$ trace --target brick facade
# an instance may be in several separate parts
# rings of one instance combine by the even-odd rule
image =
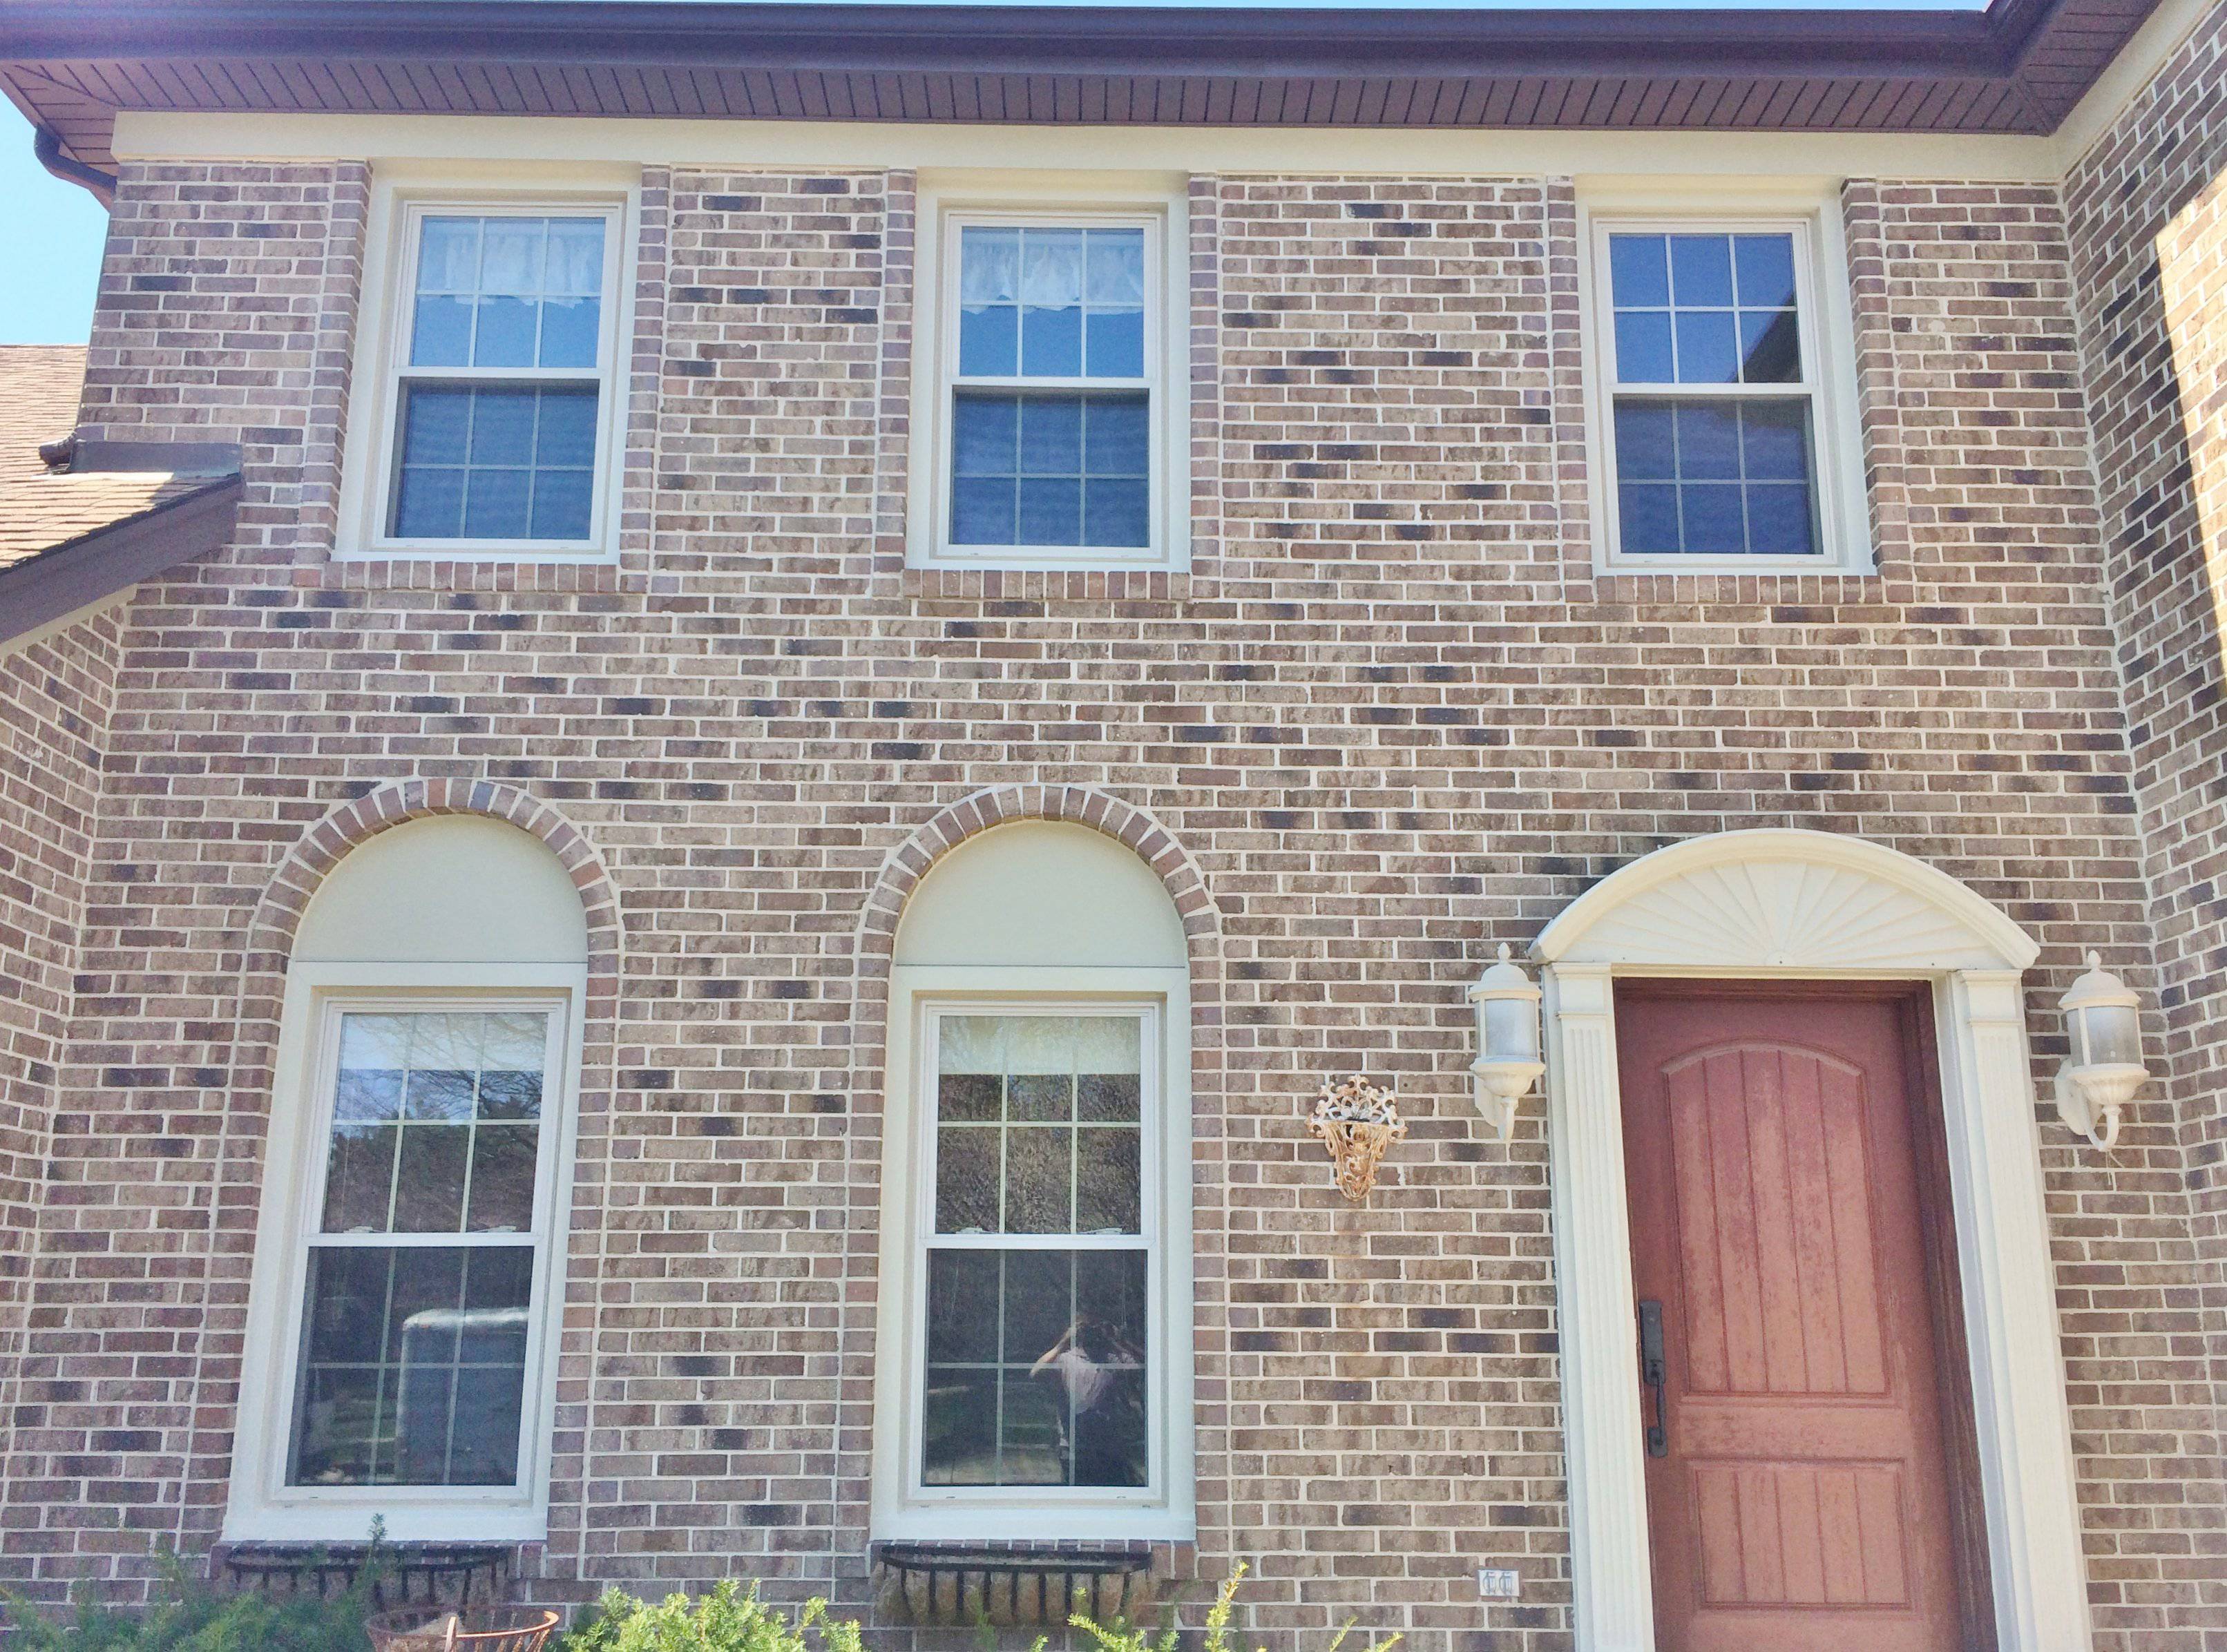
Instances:
[[[2227,367],[2218,318],[2227,297],[2227,214],[2219,182],[2227,139],[2217,99],[2227,22],[2215,10],[2075,168],[2066,183],[2114,613],[2166,1027],[2157,1111],[2178,1122],[2196,1254],[2190,1291],[2210,1330],[2209,1413],[2192,1389],[2186,1447],[2210,1461],[2210,1499],[2178,1528],[2154,1526],[2158,1497],[2129,1498],[2111,1547],[2121,1555],[2137,1546],[2158,1555],[2195,1623],[2227,1623],[2227,1446],[2219,1438],[2227,1377],[2227,902],[2218,881],[2227,864],[2227,724],[2223,590],[2227,590],[2227,436],[2219,392]]]
[[[908,173],[651,170],[644,186],[621,564],[614,570],[361,569],[329,561],[367,172],[340,164],[127,166],[96,322],[88,430],[239,436],[249,485],[233,551],[143,589],[104,647],[116,685],[97,758],[25,832],[61,849],[7,933],[61,934],[84,879],[72,1024],[63,961],[37,1009],[58,1072],[51,1119],[0,1129],[0,1201],[20,1210],[42,1152],[37,1269],[0,1513],[0,1582],[138,1578],[150,1534],[210,1544],[222,1511],[284,926],[316,871],[383,821],[455,807],[534,818],[614,924],[590,1011],[549,1544],[526,1565],[551,1598],[750,1574],[859,1602],[865,1588],[885,941],[908,885],[945,845],[999,818],[1076,818],[1131,843],[1166,879],[1195,943],[1200,1566],[1256,1561],[1255,1630],[1401,1629],[1418,1652],[1567,1647],[1568,1550],[1546,1152],[1536,1102],[1505,1147],[1480,1131],[1468,1097],[1469,984],[1496,941],[1526,942],[1575,895],[1650,847],[1738,826],[1799,825],[1865,834],[1962,878],[2043,942],[2028,1000],[2041,1073],[2062,1054],[2053,1004],[2090,947],[2167,1010],[2174,1074],[2107,1156],[2041,1124],[2099,1646],[2192,1652],[2222,1633],[2217,1382],[2204,1340],[2219,1310],[2218,1071],[2194,982],[2217,971],[2217,641],[2186,550],[2206,473],[2158,490],[2131,460],[2173,417],[2142,367],[2117,386],[2095,309],[2143,231],[2112,189],[1859,180],[1844,191],[1879,574],[1644,577],[1592,571],[1579,349],[1576,196],[1566,178],[1199,177],[1191,188],[1194,568],[1187,576],[919,574],[902,556],[915,182]],[[1366,1208],[1337,1202],[1299,1120],[1324,1075],[1356,1070],[1397,1085],[1413,1130]],[[2186,314],[2219,269],[2191,231],[2186,278],[2140,301]],[[1521,1566],[1525,1604],[1482,1613],[1477,1564]],[[2099,399],[2100,495],[2082,388],[2083,327]]]

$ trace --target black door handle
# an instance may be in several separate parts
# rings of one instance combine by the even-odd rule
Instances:
[[[1642,1380],[1652,1391],[1654,1418],[1645,1432],[1646,1451],[1650,1457],[1661,1458],[1668,1456],[1667,1426],[1667,1376],[1662,1310],[1661,1301],[1650,1298],[1637,1302]]]

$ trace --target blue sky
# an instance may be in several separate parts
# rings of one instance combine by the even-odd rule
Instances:
[[[0,201],[10,232],[0,239],[0,342],[80,342],[87,335],[106,216],[85,191],[49,176],[34,160],[30,126],[13,107],[0,101]],[[1828,3],[1886,9],[1983,10],[1982,0],[1828,0]],[[1716,3],[1757,8],[1782,4],[1818,10],[1818,0],[1716,0]],[[1285,0],[1286,4],[1305,9],[1328,9],[1341,0]],[[1686,0],[1621,0],[1622,3],[1675,8]],[[1474,0],[1437,0],[1447,9],[1464,9]],[[1541,3],[1542,0],[1500,0],[1501,3]]]

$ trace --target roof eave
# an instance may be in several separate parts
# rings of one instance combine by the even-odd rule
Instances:
[[[222,548],[230,540],[243,488],[240,477],[219,478],[191,493],[66,541],[0,571],[0,647],[105,601],[157,574]]]

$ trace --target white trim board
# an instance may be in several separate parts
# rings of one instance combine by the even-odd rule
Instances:
[[[2000,1652],[2090,1652],[2091,1636],[2020,979],[2038,947],[1990,903],[1933,867],[1874,843],[1812,830],[1765,829],[1705,836],[1644,856],[1572,902],[1534,945],[1544,971],[1548,1111],[1577,1640],[1580,1652],[1653,1652],[1655,1636],[1613,990],[1619,977],[1904,979],[1931,984]]]
[[[485,163],[538,162],[879,169],[890,168],[1101,171],[1114,152],[1125,168],[1199,174],[1522,177],[1587,175],[1863,177],[2056,183],[2064,174],[2058,145],[2052,138],[1866,132],[1833,133],[1467,130],[1291,129],[641,119],[590,117],[123,112],[111,144],[120,160],[445,160],[469,156]]]

